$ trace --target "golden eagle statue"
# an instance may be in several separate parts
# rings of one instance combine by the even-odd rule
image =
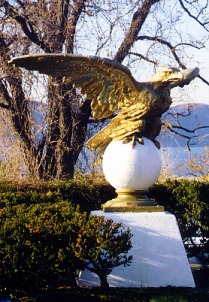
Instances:
[[[121,140],[125,143],[132,142],[133,147],[137,141],[143,144],[142,135],[152,140],[159,149],[160,145],[155,138],[159,135],[161,128],[161,115],[168,110],[171,104],[170,90],[177,86],[182,87],[190,83],[199,73],[199,68],[187,69],[181,72],[178,69],[170,67],[160,67],[151,79],[147,82],[139,82],[134,79],[129,69],[117,62],[109,59],[92,56],[84,56],[68,54],[36,54],[34,55],[27,55],[13,58],[8,63],[31,70],[36,70],[44,74],[63,79],[63,83],[68,84],[72,84],[76,88],[80,88],[82,94],[86,95],[87,98],[92,100],[91,105],[93,113],[93,118],[99,120],[110,117],[115,113],[117,114],[108,125],[90,139],[87,143],[87,148],[102,152],[112,140]]]

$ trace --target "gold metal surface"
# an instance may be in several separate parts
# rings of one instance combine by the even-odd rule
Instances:
[[[102,210],[105,212],[160,212],[164,211],[164,207],[163,206],[159,206],[155,200],[149,199],[146,195],[148,191],[149,190],[115,190],[118,195],[116,198],[106,202],[103,206],[102,204]]]
[[[31,70],[37,70],[40,72],[63,80],[63,84],[72,85],[76,88],[91,101],[91,106],[93,113],[93,118],[99,120],[111,117],[113,114],[117,114],[105,128],[91,138],[87,143],[88,148],[96,151],[103,152],[111,140],[121,140],[125,143],[132,142],[133,147],[137,141],[143,144],[142,136],[145,136],[154,142],[159,149],[160,145],[155,138],[159,135],[161,128],[161,115],[168,110],[171,104],[170,89],[177,86],[183,87],[188,84],[199,74],[199,68],[187,69],[181,72],[178,69],[170,67],[159,67],[157,71],[148,82],[139,82],[134,79],[129,69],[117,62],[109,59],[92,56],[85,56],[57,53],[59,54],[40,54],[21,56],[13,59],[8,63]]]

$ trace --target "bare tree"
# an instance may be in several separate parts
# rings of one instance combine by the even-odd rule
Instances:
[[[194,20],[206,33],[208,29],[208,12],[207,8],[208,2],[196,5],[196,1],[175,1],[181,14],[177,11],[174,19],[171,4],[169,22],[164,19],[167,12],[166,6],[169,1],[151,0],[142,0],[132,1],[124,0],[112,1],[77,0],[73,1],[67,0],[28,0],[24,1],[16,0],[0,0],[0,17],[1,21],[0,38],[0,54],[1,62],[0,85],[0,106],[6,110],[19,140],[28,175],[37,179],[60,179],[73,177],[75,164],[85,141],[88,122],[91,115],[90,100],[86,99],[71,87],[64,85],[59,78],[48,79],[44,78],[45,91],[46,93],[45,100],[48,104],[44,108],[46,112],[45,119],[37,130],[37,122],[34,118],[34,112],[31,100],[34,96],[30,89],[34,89],[35,78],[29,73],[8,65],[8,61],[14,56],[31,53],[57,53],[64,52],[108,56],[122,63],[126,58],[128,66],[137,60],[139,67],[142,61],[151,66],[161,63],[159,58],[164,54],[166,62],[177,65],[182,68],[186,68],[187,59],[185,55],[185,47],[190,47],[202,50],[204,40],[182,40],[181,32],[176,27],[176,22],[185,16]],[[201,77],[204,82],[208,84],[207,80]],[[172,38],[175,32],[175,39]]]

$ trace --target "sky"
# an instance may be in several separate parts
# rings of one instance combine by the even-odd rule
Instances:
[[[202,26],[193,19],[188,17],[187,12],[181,15],[180,11],[179,1],[165,1],[163,5],[157,5],[153,6],[153,12],[148,17],[139,34],[140,35],[161,36],[172,44],[183,42],[192,43],[199,40],[204,46],[199,50],[195,48],[187,46],[183,47],[185,51],[177,52],[182,62],[189,68],[198,67],[200,70],[200,75],[209,82],[209,50],[208,31],[204,30]],[[182,89],[175,88],[172,92],[173,100],[173,104],[183,103],[205,103],[209,104],[209,86],[204,83],[198,78],[189,85]],[[153,47],[151,42],[147,43],[143,41],[134,43],[131,51],[140,53],[144,55],[148,54],[151,59],[158,60],[160,66],[166,66],[168,61],[174,67],[178,67],[177,63],[173,58],[169,51],[162,48],[159,44]],[[111,41],[97,55],[105,57],[113,58],[120,44],[123,39],[132,17],[132,12],[125,14],[119,23],[117,27],[113,28]],[[137,57],[131,56],[130,60],[126,59],[123,64],[129,67],[134,77],[139,81],[146,81],[153,75],[153,66],[138,60],[130,64],[131,60],[136,59]],[[98,37],[93,33],[88,40],[81,40],[81,46],[82,54],[95,55],[94,50],[96,49],[98,40],[93,39]],[[103,20],[97,34],[102,31],[108,32],[108,22]],[[96,26],[98,21],[90,19],[89,28]],[[206,1],[202,0],[200,5],[204,5]],[[209,7],[206,12],[209,17]],[[195,8],[191,13],[196,14]],[[104,42],[101,35],[101,43]],[[85,49],[82,49],[83,45],[85,45]],[[113,15],[113,19],[117,17]],[[136,0],[131,3],[136,3]],[[163,25],[160,28],[159,24]]]
[[[110,39],[108,40],[107,36],[109,29],[109,25],[108,21],[100,16],[101,21],[92,17],[81,22],[78,32],[79,39],[75,42],[77,48],[75,52],[84,55],[96,55],[112,59],[120,44],[124,37],[126,28],[128,28],[132,15],[124,12],[124,16],[115,28],[114,28]],[[157,30],[156,20],[162,23],[162,29],[167,27],[168,33],[161,31],[158,33],[167,36],[167,40],[174,44],[175,39],[178,41],[189,42],[194,40],[200,38],[201,42],[208,36],[208,32],[203,30],[201,26],[195,21],[188,17],[187,14],[181,17],[181,21],[178,20],[171,25],[166,25],[170,19],[175,19],[174,2],[164,1],[168,7],[164,7],[164,11],[159,7],[152,16],[150,15],[145,28],[140,34],[147,34],[154,35]],[[187,86],[183,88],[174,88],[172,91],[173,105],[185,103],[207,103],[209,106],[209,86],[203,83],[198,77]],[[185,47],[185,53],[181,52],[178,53],[182,61],[189,68],[198,67],[200,70],[200,75],[209,81],[209,41],[206,41],[203,48],[199,50],[191,47]],[[163,50],[157,46],[150,48],[150,43],[140,42],[136,42],[130,51],[135,51],[144,55],[148,52],[150,56],[159,60],[159,66],[166,66],[171,58],[173,68],[178,66],[177,62],[172,60],[172,56],[168,51],[163,54]],[[136,80],[141,81],[147,81],[152,75],[154,70],[152,65],[138,60],[130,64],[130,61],[137,58],[131,55],[131,60],[127,59],[123,62],[131,71]],[[114,20],[120,17],[113,9],[113,15],[105,17]],[[41,99],[41,89],[37,88],[35,100]],[[105,46],[99,52],[95,52],[103,42]],[[179,32],[184,33],[179,38]],[[82,22],[87,22],[88,26]],[[109,41],[105,44],[103,41]],[[187,36],[187,40],[183,39]],[[133,3],[138,1],[133,1]]]

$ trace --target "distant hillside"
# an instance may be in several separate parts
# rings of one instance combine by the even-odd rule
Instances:
[[[178,153],[176,148],[172,154],[170,152],[166,153],[169,148],[165,147],[181,147],[185,149],[188,139],[180,136],[176,134],[172,131],[177,131],[182,135],[191,137],[190,146],[204,147],[204,146],[209,145],[209,105],[203,104],[195,104],[191,105],[187,104],[188,105],[179,105],[172,108],[164,114],[163,119],[165,123],[170,123],[173,127],[170,131],[164,126],[160,135],[157,139],[161,142],[161,151],[164,152],[163,159],[164,157],[164,165],[169,173],[177,174],[176,166],[176,162],[180,163],[180,158],[183,163],[188,157],[192,155],[191,152],[184,152],[181,154]],[[5,164],[5,173],[9,173],[9,175],[16,175],[19,170],[22,174],[22,158],[17,149],[16,140],[9,128],[7,115],[1,109],[0,114],[0,159],[7,159],[8,165]],[[77,168],[85,172],[95,170],[100,172],[101,167],[96,165],[92,165],[97,159],[96,155],[94,155],[84,146],[77,163]],[[36,133],[37,137],[41,139],[40,124],[44,127],[44,117],[47,106],[34,102],[31,105],[35,120],[34,128],[34,133]],[[92,123],[89,127],[89,135],[91,136],[100,130],[101,124],[96,127]],[[194,133],[185,130],[193,131],[196,128],[206,126],[206,127],[195,131]],[[192,148],[192,152],[196,152],[200,148]],[[20,158],[21,171],[17,165]],[[176,128],[174,128],[179,126],[184,127],[184,130]],[[181,172],[177,175],[182,175],[182,170]],[[12,166],[13,171],[10,170]]]
[[[171,131],[164,127],[163,126],[162,131],[158,139],[163,147],[168,147],[166,146],[175,147],[186,147],[188,139],[187,137],[191,138],[190,143],[191,146],[204,147],[205,145],[209,145],[209,105],[200,103],[198,104],[184,104],[175,106],[169,109],[169,111],[165,113],[163,117],[163,121],[172,125]],[[33,109],[35,120],[42,125],[44,125],[44,114],[46,107],[35,102],[33,104]],[[98,131],[101,129],[96,129],[94,128],[93,133]],[[179,133],[180,135],[175,134],[175,132]],[[177,127],[183,128],[181,129]],[[36,128],[33,129],[36,130]]]
[[[172,127],[170,131],[163,127],[162,131],[158,139],[161,143],[162,146],[166,147],[168,146],[173,147],[177,146],[184,147],[186,146],[188,139],[185,137],[190,137],[190,144],[198,147],[203,147],[209,144],[209,105],[200,103],[198,104],[190,104],[178,105],[171,108],[164,115],[162,120],[166,123],[170,123]],[[175,134],[175,132],[179,133],[180,135]],[[178,128],[182,126],[182,129]]]

